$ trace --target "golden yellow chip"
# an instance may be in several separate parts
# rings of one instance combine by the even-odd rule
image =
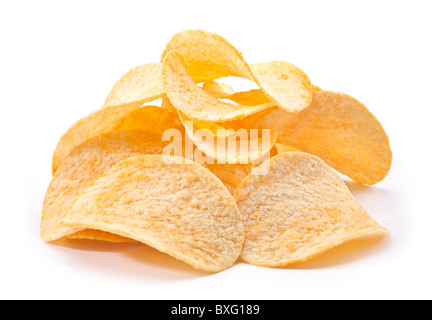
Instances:
[[[212,81],[208,81],[203,84],[203,89],[213,97],[218,98],[228,99],[233,101],[240,105],[257,105],[266,104],[271,101],[263,91],[259,89],[254,89],[247,91],[237,92],[226,84],[222,82]]]
[[[134,102],[129,104],[99,109],[88,116],[78,121],[72,126],[68,130],[61,138],[57,145],[56,149],[53,156],[52,169],[54,174],[61,163],[69,154],[75,148],[90,138],[109,132],[126,129],[136,129],[159,133],[169,128],[180,128],[181,126],[178,119],[174,116],[166,111],[165,109],[153,106],[147,106],[140,108],[142,104]]]
[[[196,83],[209,81],[230,76],[235,76],[253,80],[249,66],[244,60],[240,52],[230,44],[227,40],[216,34],[200,30],[189,30],[178,33],[170,40],[162,54],[161,59],[162,62],[170,51],[175,50],[179,52],[184,58],[189,73]]]
[[[124,75],[116,82],[103,105],[105,107],[119,105],[134,102],[141,104],[147,103],[162,97],[164,93],[161,77],[161,63],[150,63],[132,69]]]
[[[240,105],[265,105],[271,103],[271,101],[262,90],[258,89],[254,89],[252,90],[241,92],[237,92],[233,94],[226,97],[226,99],[232,100]],[[273,107],[274,103],[272,103]]]
[[[143,131],[118,131],[95,137],[87,141],[75,149],[62,163],[56,172],[47,190],[44,202],[41,224],[41,236],[44,241],[52,241],[74,233],[81,229],[71,228],[60,224],[60,220],[65,214],[68,208],[73,204],[87,184],[113,166],[117,162],[133,155],[146,154],[162,154],[164,148],[167,142],[163,142],[160,135]]]
[[[252,127],[257,128],[273,128],[278,134],[278,143],[286,144],[319,157],[332,167],[359,183],[366,184],[374,184],[385,178],[391,166],[392,156],[387,135],[379,122],[369,111],[365,106],[355,99],[345,94],[323,91],[314,92],[314,98],[312,104],[305,110],[297,114],[289,113],[280,109],[274,110],[260,118]]]
[[[62,222],[72,228],[92,228],[116,234],[142,242],[185,262],[200,270],[215,272],[221,271],[233,265],[240,254],[244,238],[242,222],[234,199],[222,183],[210,171],[191,161],[186,161],[186,164],[167,164],[167,156],[153,155],[132,157],[118,163],[88,186],[69,210]]]
[[[218,122],[209,122],[198,120],[193,120],[194,126],[198,129],[206,129],[211,131],[213,135],[222,138],[227,137],[231,135],[236,131],[242,129],[249,130],[254,123],[259,119],[269,112],[270,112],[278,107],[272,107],[262,111],[242,118],[237,120],[230,121],[217,123]],[[180,122],[184,125],[186,121],[192,121],[182,112],[175,109],[170,102],[168,98],[162,98],[162,107],[167,110],[178,115]],[[248,92],[240,92],[237,94],[241,94],[242,98],[240,99],[250,99],[250,101],[254,99],[259,99],[260,92],[257,97],[254,92],[250,91]]]
[[[65,237],[68,239],[80,239],[97,240],[110,242],[117,243],[138,243],[138,241],[107,232],[102,231],[93,229],[84,229],[84,230],[76,232]]]
[[[227,188],[230,193],[233,194],[242,181],[249,175],[253,167],[253,164],[221,164],[213,163],[215,164],[205,163],[204,162],[203,166],[209,170],[222,181],[222,182]]]
[[[276,105],[291,112],[298,112],[308,107],[312,99],[312,86],[307,76],[299,69],[291,64],[283,62],[274,62],[254,64],[250,66],[245,62],[241,54],[226,40],[216,34],[197,30],[190,30],[175,35],[167,45],[162,56],[162,79],[165,91],[172,104],[176,109],[181,111],[192,120],[200,120],[212,122],[223,122],[237,119],[265,109],[272,105]],[[226,102],[220,101],[195,84],[202,81],[206,82],[227,76],[233,76],[242,77],[254,81],[263,91],[272,102],[261,105],[242,105],[236,106]],[[209,112],[205,105],[214,112]]]
[[[354,198],[347,187],[338,175],[318,157],[309,154],[298,152],[280,154],[262,165],[270,165],[268,175],[249,175],[242,183],[234,195],[243,219],[246,237],[241,257],[247,262],[256,265],[272,267],[281,267],[293,263],[307,260],[347,241],[366,236],[389,234],[388,230],[381,226],[373,220]]]
[[[52,164],[53,175],[62,162],[74,148],[89,139],[93,137],[113,130],[117,123],[131,112],[139,108],[142,104],[135,102],[127,104],[101,109],[98,110],[86,117],[81,119],[71,126],[61,138],[54,152]]]
[[[119,121],[113,129],[113,131],[124,130],[141,130],[159,134],[162,135],[168,129],[175,129],[183,131],[183,126],[177,115],[172,113],[165,109],[160,107],[148,105],[131,112],[125,117]]]
[[[291,146],[286,145],[284,144],[276,143],[275,146],[276,144],[278,154],[288,152],[300,152],[302,151],[298,149]]]
[[[240,184],[251,172],[253,168],[261,163],[256,164],[224,164],[210,163],[213,161],[209,160],[203,164],[201,164],[219,178],[222,182],[227,188],[231,194],[235,194],[234,193]],[[269,159],[275,156],[279,153],[275,144],[270,151]]]
[[[279,107],[290,112],[299,112],[307,108],[311,103],[313,96],[313,89],[309,79],[305,73],[293,64],[286,62],[275,61],[273,62],[255,63],[250,66],[256,82],[269,98]]]
[[[161,108],[165,109],[172,113],[173,114],[177,115],[178,113],[178,112],[172,105],[169,100],[167,96],[162,97]]]
[[[221,138],[226,138],[230,136],[235,133],[234,129],[224,125],[224,123],[216,123],[208,122],[197,120],[193,121],[186,116],[185,114],[178,110],[178,115],[181,122],[186,128],[186,122],[193,122],[193,127],[194,131],[202,129],[209,130],[213,136]],[[189,137],[193,140],[191,133],[193,132],[187,132]],[[226,123],[232,123],[231,121]]]
[[[168,53],[164,60],[162,70],[162,76],[165,92],[171,103],[177,110],[181,111],[189,118],[193,120],[199,120],[211,122],[223,122],[238,119],[266,109],[274,105],[271,101],[261,105],[235,105],[227,102],[221,101],[207,93],[204,89],[198,86],[189,74],[182,57],[178,52],[173,50]]]
[[[211,95],[216,98],[226,98],[231,95],[236,93],[236,91],[225,83],[214,81],[208,81],[203,83],[203,89],[209,93]]]
[[[191,121],[179,110],[179,117],[184,125],[187,136],[193,141],[194,145],[208,157],[215,160],[219,163],[230,164],[242,164],[255,163],[267,155],[270,151],[276,142],[277,134],[268,130],[260,135],[257,129],[254,136],[252,132],[245,129],[236,130],[229,128],[225,128],[213,123],[207,123],[200,121]]]

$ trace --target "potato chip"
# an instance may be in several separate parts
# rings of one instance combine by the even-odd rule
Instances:
[[[177,51],[172,51],[165,57],[162,69],[162,77],[165,91],[171,103],[176,109],[181,111],[189,118],[193,120],[199,120],[211,122],[223,122],[238,119],[268,108],[275,104],[271,102],[261,105],[236,105],[222,101],[209,95],[205,90],[197,86],[187,70],[182,57]]]
[[[218,177],[226,187],[231,194],[234,194],[237,188],[240,184],[250,173],[253,167],[253,164],[222,164],[212,163],[208,162],[201,164],[206,168],[211,171],[214,175]]]
[[[279,107],[290,112],[299,112],[308,107],[312,101],[313,93],[312,86],[309,79],[305,73],[293,64],[286,62],[273,61],[275,62],[254,63],[250,66],[257,83],[260,87],[275,103]]]
[[[266,158],[259,159],[262,161],[255,164],[250,163],[248,164],[219,164],[216,162],[212,163],[211,157],[202,164],[202,165],[213,173],[217,177],[218,177],[227,188],[232,195],[236,190],[240,184],[251,172],[257,165],[261,164],[261,162],[266,160]],[[271,149],[268,158],[271,158],[277,155],[278,151],[275,144]]]
[[[185,127],[185,131],[188,137],[193,141],[194,145],[208,157],[217,160],[218,163],[241,164],[256,163],[260,159],[267,155],[276,142],[277,134],[268,130],[259,137],[257,129],[255,137],[252,133],[245,129],[234,130],[230,128],[225,128],[213,123],[205,123],[201,121],[192,122],[179,110],[179,116]],[[197,124],[202,126],[198,128]]]
[[[125,104],[127,103],[136,102],[142,105],[162,97],[164,93],[161,77],[161,63],[150,63],[132,69],[124,75],[116,82],[104,103],[103,107],[106,107]]]
[[[62,162],[74,148],[89,139],[93,137],[108,131],[112,131],[119,121],[133,111],[139,108],[142,104],[135,102],[127,104],[101,109],[98,110],[86,117],[81,119],[71,126],[61,138],[54,152],[52,163],[52,171],[53,175]]]
[[[216,98],[220,98],[232,100],[238,104],[243,105],[257,105],[269,103],[271,101],[262,90],[258,89],[254,89],[247,91],[237,92],[233,89],[224,83],[215,81],[208,81],[203,84],[203,89],[212,96]]]
[[[139,243],[138,241],[107,232],[102,231],[93,229],[84,229],[84,230],[76,232],[65,237],[68,239],[74,240],[78,239],[79,240],[85,239],[90,240],[97,240],[110,242],[117,243]]]
[[[300,152],[302,151],[298,149],[291,146],[286,145],[284,144],[276,143],[275,146],[276,144],[278,154],[288,152]]]
[[[387,135],[379,122],[369,111],[365,106],[355,99],[345,94],[326,91],[319,91],[314,93],[314,98],[310,107],[298,114],[289,113],[280,109],[274,110],[260,118],[252,127],[261,129],[266,128],[273,128],[278,134],[278,143],[286,144],[322,158],[327,164],[361,184],[374,184],[385,178],[391,166],[392,156]]]
[[[226,84],[222,82],[212,81],[208,81],[203,83],[203,89],[212,96],[216,98],[226,98],[231,95],[236,93],[236,91],[232,88]]]
[[[61,225],[60,220],[65,214],[69,207],[73,204],[87,184],[113,166],[117,162],[133,155],[146,154],[162,154],[164,146],[168,143],[162,141],[160,135],[143,131],[131,130],[133,131],[118,131],[104,134],[93,138],[87,141],[75,149],[62,163],[56,172],[47,190],[44,202],[41,225],[41,236],[44,241],[52,241],[81,230]]]
[[[242,57],[241,53],[222,37],[216,34],[200,30],[189,30],[178,33],[170,40],[162,54],[161,59],[162,63],[170,51],[175,50],[181,54],[185,60],[185,64],[190,75],[196,83],[209,81],[230,76],[235,76],[244,78],[254,81],[249,67]]]
[[[168,156],[153,155],[132,157],[117,163],[113,168],[91,183],[69,210],[63,221],[65,225],[75,228],[91,228],[113,233],[142,242],[185,262],[200,270],[215,272],[221,271],[233,265],[240,254],[244,238],[242,222],[234,199],[222,183],[210,171],[191,161],[186,161],[186,164],[166,164]]]
[[[177,115],[170,112],[163,108],[155,106],[148,105],[131,112],[127,116],[120,120],[114,128],[113,131],[126,130],[141,130],[159,134],[162,135],[168,129],[176,129],[182,131],[184,130],[181,122]]]
[[[54,175],[59,166],[74,148],[89,139],[98,135],[117,130],[130,129],[136,129],[145,130],[158,133],[172,127],[177,128],[181,127],[178,119],[174,116],[168,113],[165,109],[154,106],[147,106],[140,108],[141,104],[137,102],[133,102],[128,104],[100,109],[94,112],[88,116],[78,121],[63,135],[58,143],[53,156],[52,169]]]
[[[242,118],[237,120],[230,121],[218,123],[216,122],[209,122],[198,120],[193,120],[194,126],[198,129],[206,129],[211,131],[213,135],[221,138],[228,137],[236,131],[242,129],[249,130],[254,123],[259,119],[272,110],[276,109],[276,107],[273,107],[262,111]],[[186,121],[192,121],[182,112],[175,109],[170,102],[168,98],[162,98],[162,107],[178,115],[181,122],[184,125]],[[247,99],[246,95],[250,97],[250,99],[254,99],[255,94],[251,92],[244,92],[244,98]]]
[[[269,104],[272,102],[271,101],[262,90],[258,89],[252,89],[252,90],[240,92],[237,92],[233,94],[226,97],[226,99],[232,100],[240,105],[264,105]],[[274,103],[272,103],[273,107]]]
[[[164,96],[162,99],[161,106],[162,108],[167,110],[173,114],[177,115],[178,113],[178,112],[172,105],[169,100],[167,96]]]
[[[234,196],[243,219],[246,237],[241,257],[247,262],[255,265],[273,267],[282,267],[292,263],[305,261],[347,241],[365,236],[386,235],[390,232],[373,220],[354,198],[347,187],[338,175],[318,157],[309,154],[298,152],[280,154],[269,160],[270,169],[268,175],[249,175],[242,183]]]
[[[218,123],[206,122],[204,121],[196,120],[194,121],[193,122],[193,127],[194,131],[202,129],[209,130],[213,136],[221,138],[226,138],[230,136],[235,133],[235,130],[231,128],[228,126],[224,126],[223,122],[219,124]],[[178,111],[178,115],[181,122],[186,128],[186,122],[192,122],[192,120],[188,118],[185,114],[180,111]],[[193,132],[188,132],[188,136],[193,140],[192,133]]]
[[[228,42],[220,36],[207,32],[196,30],[190,30],[175,35],[167,45],[162,56],[162,80],[166,94],[175,108],[181,111],[191,119],[213,122],[223,122],[233,120],[255,113],[275,104],[283,109],[293,112],[298,112],[306,108],[312,100],[312,86],[308,78],[300,69],[289,63],[281,62],[260,63],[249,66],[244,60],[241,54]],[[214,80],[225,76],[233,76],[242,77],[254,81],[264,92],[273,103],[260,105],[244,105],[236,106],[219,100],[213,97],[203,89],[195,85],[195,83]],[[209,112],[202,106],[208,106],[213,112]]]

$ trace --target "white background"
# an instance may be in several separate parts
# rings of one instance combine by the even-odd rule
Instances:
[[[0,298],[5,299],[108,299],[376,299],[431,298],[432,243],[431,174],[431,154],[432,22],[430,1],[217,1],[0,1],[0,101],[1,105]],[[75,121],[100,107],[114,82],[131,68],[145,63],[158,61],[164,46],[174,34],[190,28],[207,30],[220,34],[241,51],[248,62],[280,60],[294,63],[306,72],[313,83],[325,89],[347,93],[362,101],[382,123],[388,134],[394,155],[393,167],[384,181],[370,188],[347,182],[353,194],[373,218],[393,232],[388,239],[351,242],[308,262],[283,269],[259,268],[240,262],[227,271],[217,274],[201,273],[166,255],[141,245],[115,245],[85,241],[63,241],[54,245],[42,242],[39,237],[39,224],[44,194],[51,178],[51,157],[59,137]]]

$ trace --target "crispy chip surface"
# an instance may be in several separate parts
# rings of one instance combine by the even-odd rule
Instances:
[[[168,53],[163,61],[162,72],[162,76],[165,92],[171,103],[176,109],[181,111],[189,118],[195,120],[199,120],[211,122],[223,122],[238,119],[250,115],[268,108],[275,104],[271,102],[259,105],[237,105],[222,101],[212,96],[196,84],[185,64],[182,57],[177,51],[173,50]]]
[[[243,225],[235,201],[223,184],[209,170],[188,160],[185,164],[166,164],[166,156],[154,155],[132,157],[120,162],[89,185],[70,209],[63,221],[67,225],[73,227],[98,229],[116,234],[142,242],[185,262],[200,270],[216,272],[227,268],[234,264],[240,254],[244,238]]]
[[[242,181],[249,175],[253,167],[253,164],[230,164],[204,163],[203,166],[209,170],[222,181],[222,182],[227,188],[230,193],[233,194]]]
[[[235,198],[244,222],[246,238],[242,253],[242,258],[249,263],[262,266],[275,267],[282,267],[291,263],[305,261],[336,246],[353,239],[368,236],[389,234],[388,230],[381,226],[371,218],[353,197],[347,187],[336,173],[320,159],[312,155],[300,152],[284,153],[270,159],[270,172],[264,176],[250,175],[244,180],[236,192]]]
[[[161,57],[162,62],[171,50],[175,50],[182,55],[190,75],[196,83],[209,81],[229,76],[235,76],[253,80],[253,78],[249,67],[238,50],[222,37],[216,34],[210,32],[199,30],[188,30],[175,34],[166,46]]]
[[[214,122],[223,122],[237,119],[265,109],[276,104],[281,108],[291,112],[298,112],[308,107],[312,99],[313,93],[312,86],[307,76],[298,68],[291,64],[284,62],[276,62],[260,63],[249,66],[238,51],[225,39],[215,34],[199,30],[188,30],[174,36],[167,45],[162,55],[162,80],[165,91],[174,107],[187,115],[190,119]],[[211,81],[226,76],[242,77],[254,81],[266,95],[270,102],[258,105],[234,105],[226,102],[220,101],[202,88],[198,87],[195,83]],[[214,113],[204,112],[207,110],[202,106],[208,106]],[[219,86],[221,92],[228,91]]]
[[[271,62],[257,63],[251,65],[252,71],[257,83],[270,99],[276,103],[276,105],[287,111],[296,113],[306,109],[311,103],[313,96],[313,90],[311,82],[305,73],[293,64],[286,62],[275,61]]]
[[[143,107],[133,111],[126,116],[117,123],[113,130],[113,131],[124,130],[141,130],[159,134],[159,135],[163,135],[166,129],[176,129],[180,131],[184,131],[182,124],[177,115],[163,108],[155,106],[147,105]]]
[[[141,106],[141,103],[133,102],[128,104],[101,109],[97,110],[86,117],[79,120],[67,130],[65,134],[60,139],[54,152],[52,164],[53,175],[62,162],[74,148],[89,139],[93,137],[113,130],[117,123],[131,112],[137,109]]]
[[[286,144],[317,156],[324,160],[327,164],[361,184],[374,184],[384,179],[390,169],[392,156],[387,135],[379,122],[362,103],[345,94],[326,91],[319,91],[314,93],[313,103],[305,110],[297,114],[289,113],[280,109],[275,109],[262,117],[251,127],[260,128],[273,128],[278,134],[278,143]]]
[[[160,63],[150,63],[132,69],[120,78],[115,84],[104,102],[103,107],[107,107],[112,106],[135,102],[142,104],[149,102],[162,97],[164,94],[161,78],[161,67]]]
[[[50,184],[46,193],[42,214],[41,225],[41,236],[44,241],[52,241],[71,234],[81,229],[72,228],[60,224],[61,219],[69,208],[76,200],[87,184],[117,163],[117,162],[133,155],[146,154],[162,154],[164,146],[168,143],[162,141],[160,135],[143,131],[131,130],[133,131],[116,131],[92,138],[75,149],[63,162],[55,174]]]
[[[169,128],[181,129],[181,125],[177,117],[169,113],[166,109],[154,106],[145,106],[141,108],[141,103],[137,102],[133,102],[128,104],[100,109],[94,112],[88,116],[78,121],[72,126],[68,130],[61,138],[57,145],[53,158],[52,168],[54,174],[61,163],[69,154],[75,148],[89,139],[102,134],[118,130],[131,130],[136,129],[159,133]]]
[[[230,128],[226,128],[213,123],[205,123],[201,121],[191,121],[179,110],[179,116],[182,122],[185,126],[185,131],[189,138],[193,141],[194,145],[208,157],[216,160],[220,163],[235,164],[243,164],[254,163],[268,154],[276,142],[277,133],[269,131],[259,136],[257,130],[255,135],[243,128],[238,130]]]

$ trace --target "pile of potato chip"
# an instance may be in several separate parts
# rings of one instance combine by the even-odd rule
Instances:
[[[41,238],[48,242],[62,238],[144,243],[187,263],[199,270],[216,272],[229,268],[241,257],[245,262],[259,266],[278,267],[307,260],[346,241],[366,236],[387,235],[389,231],[375,222],[353,197],[338,173],[346,175],[358,183],[372,185],[384,179],[390,169],[392,156],[387,135],[378,121],[363,104],[346,94],[324,91],[312,84],[306,74],[293,64],[280,61],[248,64],[237,49],[219,35],[199,30],[189,30],[175,35],[166,46],[159,63],[146,64],[130,70],[116,82],[102,107],[74,124],[60,139],[53,156],[53,179],[47,190],[41,220]],[[237,92],[220,79],[227,77],[240,77],[254,82],[259,89]],[[244,132],[233,146],[227,141],[240,132]],[[156,99],[161,99],[161,106],[148,105]],[[265,174],[257,172],[265,167]],[[207,134],[196,135],[204,130]]]

